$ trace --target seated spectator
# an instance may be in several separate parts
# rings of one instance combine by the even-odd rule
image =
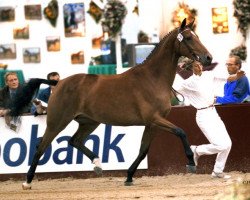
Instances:
[[[0,90],[0,116],[4,116],[7,112],[11,105],[11,101],[13,100],[18,90],[22,88],[22,86],[19,82],[17,74],[14,72],[7,72],[4,77],[6,85]],[[29,106],[24,109],[25,114],[26,113],[29,113],[31,105],[31,103]]]
[[[39,92],[35,100],[33,100],[34,105],[31,108],[31,113],[36,116],[42,114],[46,114],[47,112],[47,104],[49,100],[50,95],[53,91],[55,87],[56,86],[50,86],[40,91]],[[48,74],[47,77],[48,80],[54,80],[58,81],[60,80],[60,76],[58,72],[52,72]]]
[[[242,62],[239,56],[231,55],[227,60],[226,64],[229,75],[227,81],[224,86],[224,96],[222,97],[218,97],[220,96],[215,97],[215,103],[222,104],[226,104],[239,103],[243,102],[246,97],[250,94],[249,89],[249,83],[248,79],[243,71],[241,71]]]

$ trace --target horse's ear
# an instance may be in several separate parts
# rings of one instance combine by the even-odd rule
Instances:
[[[181,29],[183,29],[186,25],[186,17],[182,22],[180,28]]]
[[[192,22],[190,22],[187,26],[191,29],[193,30],[195,18],[194,20],[193,18]]]

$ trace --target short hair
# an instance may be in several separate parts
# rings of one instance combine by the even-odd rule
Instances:
[[[230,55],[229,58],[234,58],[235,60],[235,64],[239,64],[239,68],[240,70],[242,66],[242,62],[240,57],[236,55]]]
[[[16,72],[7,72],[6,74],[5,72],[4,79],[6,84],[7,82],[7,80],[8,76],[13,75],[15,75],[18,79],[18,77]]]
[[[47,74],[47,79],[50,80],[50,77],[54,76],[58,76],[56,75],[60,76],[58,72],[49,72],[51,73]]]

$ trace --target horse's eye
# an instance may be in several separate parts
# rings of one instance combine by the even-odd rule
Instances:
[[[193,38],[190,36],[185,38],[187,39],[185,40],[191,40]]]

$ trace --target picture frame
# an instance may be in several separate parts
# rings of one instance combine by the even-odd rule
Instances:
[[[6,6],[8,7],[0,7],[0,22],[7,22],[14,21],[15,19],[15,11],[14,7]]]
[[[42,18],[42,14],[41,5],[37,4],[38,5],[25,5],[24,7],[25,19],[28,20],[41,20]]]
[[[92,49],[96,49],[101,50],[101,45],[104,39],[104,36],[103,35],[99,37],[92,38]]]
[[[14,28],[13,31],[13,38],[16,39],[29,39],[29,25],[27,25],[21,28]]]
[[[58,36],[48,36],[46,37],[47,51],[52,52],[60,51],[60,42],[61,44],[60,39],[60,37]]]
[[[81,37],[85,36],[85,8],[84,3],[70,3],[68,4],[64,4],[63,9],[64,21],[64,25],[65,37],[77,37],[75,36]]]
[[[40,49],[39,47],[33,47],[29,48],[23,48],[23,62],[26,63],[40,63],[41,60]]]
[[[224,33],[228,33],[229,31],[228,14],[227,7],[219,7],[215,8],[212,8],[212,21],[213,33],[218,34]]]
[[[79,51],[76,53],[71,54],[71,64],[84,64],[85,60],[84,62],[84,53],[81,49],[81,51]]]
[[[0,60],[9,59],[16,59],[16,45],[13,43],[9,44],[0,44]]]

